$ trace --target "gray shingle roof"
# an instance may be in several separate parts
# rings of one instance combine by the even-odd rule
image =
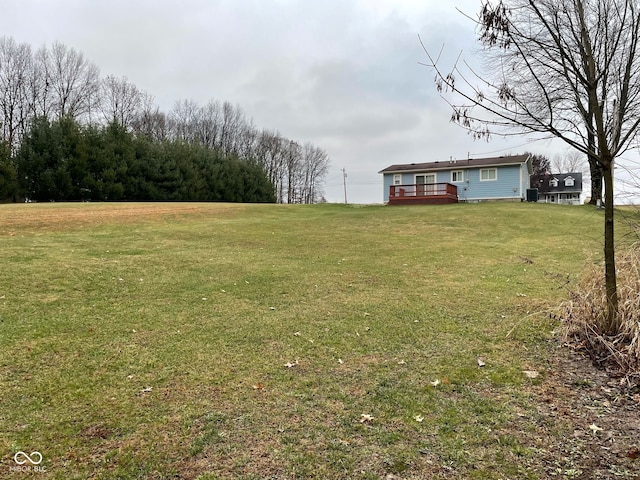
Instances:
[[[518,155],[484,158],[446,161],[441,161],[422,163],[399,164],[390,166],[377,173],[389,173],[435,171],[441,170],[462,169],[469,168],[521,164],[527,161],[529,155]]]
[[[582,182],[582,173],[572,172],[574,173],[560,173],[536,176],[531,178],[531,188],[538,188],[540,194],[566,193],[575,192],[582,192],[583,187]],[[572,177],[574,181],[574,186],[568,186],[564,183],[567,177]],[[554,179],[558,180],[558,185],[554,187],[550,182]]]

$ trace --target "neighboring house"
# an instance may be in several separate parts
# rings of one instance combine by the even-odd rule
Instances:
[[[532,168],[529,154],[498,157],[393,165],[378,172],[383,174],[384,203],[396,204],[475,202],[490,200],[516,200],[521,201],[526,199],[526,192],[529,187]]]
[[[580,200],[582,191],[582,173],[564,173],[560,174],[550,174],[531,176],[531,189],[538,189],[538,202],[564,204],[580,204]]]

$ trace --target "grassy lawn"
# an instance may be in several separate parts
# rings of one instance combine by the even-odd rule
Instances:
[[[592,208],[510,203],[431,207],[226,205],[222,204],[37,204],[0,206],[0,247],[2,252],[0,284],[0,477],[25,478],[13,459],[17,451],[42,453],[40,479],[182,478],[186,479],[339,478],[547,478],[536,454],[541,446],[529,441],[543,425],[560,438],[567,433],[540,416],[527,387],[545,381],[550,333],[555,326],[546,312],[566,296],[565,287],[589,261],[600,259],[602,214]],[[524,370],[540,371],[539,378],[529,379]]]

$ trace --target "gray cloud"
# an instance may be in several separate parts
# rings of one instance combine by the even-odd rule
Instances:
[[[57,40],[84,53],[106,75],[126,76],[140,88],[153,95],[162,109],[169,110],[178,99],[191,99],[203,104],[210,100],[229,101],[240,106],[259,128],[278,130],[285,136],[302,142],[310,141],[329,152],[333,163],[325,191],[330,202],[343,199],[341,168],[346,168],[354,202],[381,202],[382,196],[379,170],[393,163],[429,161],[489,152],[521,152],[528,148],[545,153],[557,147],[545,144],[527,145],[525,139],[510,140],[496,139],[489,144],[474,142],[464,131],[449,122],[450,111],[433,86],[433,72],[418,63],[427,61],[418,40],[418,34],[429,49],[438,51],[444,43],[446,57],[453,60],[461,50],[471,62],[475,61],[474,24],[456,10],[456,6],[474,16],[480,1],[476,0],[139,0],[4,0],[0,31],[36,48]]]

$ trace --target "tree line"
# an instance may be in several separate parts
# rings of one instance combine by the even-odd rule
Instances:
[[[194,154],[193,164],[198,164],[205,157],[219,166],[248,164],[243,167],[267,178],[273,192],[272,200],[281,203],[314,203],[322,200],[322,185],[328,170],[329,158],[324,150],[309,143],[302,144],[284,137],[279,132],[256,128],[239,106],[213,100],[202,106],[191,100],[178,100],[167,114],[155,104],[153,96],[141,90],[125,77],[119,78],[112,76],[101,78],[99,69],[80,52],[59,42],[33,50],[29,44],[16,42],[12,37],[1,37],[0,42],[0,201],[30,194],[35,200],[33,171],[28,183],[18,169],[29,163],[31,170],[42,163],[26,159],[37,136],[41,143],[43,131],[49,129],[49,141],[60,141],[62,132],[69,135],[74,128],[88,145],[92,145],[97,135],[105,143],[117,130],[121,137],[138,146],[157,144],[151,150],[160,157],[153,159],[141,154],[136,162],[149,162],[143,169],[169,168],[165,162],[184,163],[183,155]],[[143,199],[136,195],[121,199]],[[38,178],[52,178],[43,172]],[[63,148],[52,144],[52,150]],[[128,175],[136,170],[127,168]],[[152,178],[147,174],[143,183]],[[42,187],[40,193],[51,189]]]
[[[17,182],[12,190],[11,181],[0,185],[0,196],[15,198],[21,193],[29,201],[213,201],[236,202],[275,202],[274,189],[261,167],[254,163],[241,160],[233,155],[223,155],[220,151],[197,145],[178,142],[154,142],[145,137],[135,136],[115,121],[105,126],[82,126],[70,118],[66,117],[52,122],[44,118],[38,119],[24,138],[13,160]]]

